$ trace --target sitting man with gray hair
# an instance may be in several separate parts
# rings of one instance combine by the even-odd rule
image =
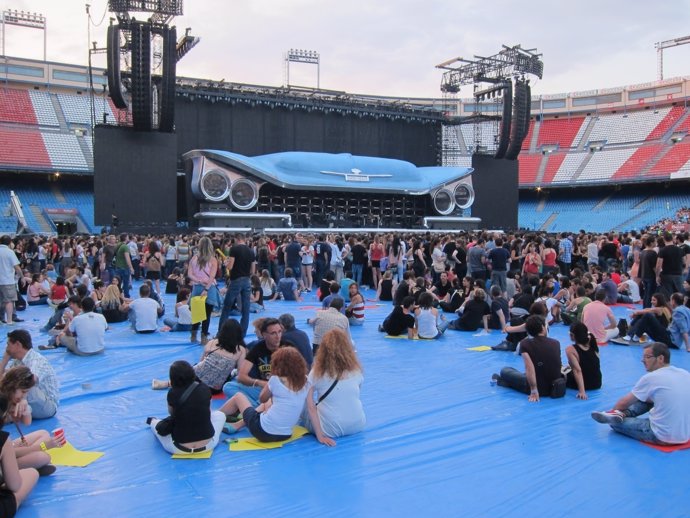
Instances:
[[[294,346],[301,354],[304,358],[307,364],[307,368],[310,369],[313,362],[313,353],[310,339],[308,335],[303,331],[296,328],[294,317],[290,314],[285,313],[279,316],[278,320],[283,328],[282,338],[284,342]]]

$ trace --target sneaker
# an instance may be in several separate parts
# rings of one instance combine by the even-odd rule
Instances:
[[[37,348],[40,350],[51,350],[56,349],[59,347],[56,345],[41,345]]]
[[[152,382],[152,389],[155,390],[164,390],[170,388],[170,386],[168,380],[163,380],[153,379]]]
[[[56,466],[55,466],[51,464],[47,464],[37,469],[39,476],[43,477],[44,476],[48,476],[56,472]]]
[[[603,424],[618,424],[622,423],[625,417],[624,413],[618,410],[610,410],[608,411],[596,411],[591,413],[592,418],[596,421]]]
[[[379,324],[378,328],[378,332],[385,332],[385,329],[384,329],[382,324]]]
[[[242,415],[239,411],[235,414],[229,415],[226,416],[226,423],[234,423],[239,421],[243,419]]]
[[[511,343],[506,340],[503,340],[502,342],[497,345],[490,347],[493,349],[491,350],[500,351],[513,351],[515,350],[515,346]]]

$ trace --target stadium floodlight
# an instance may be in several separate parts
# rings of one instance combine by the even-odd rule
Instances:
[[[12,25],[27,28],[39,29],[43,31],[43,60],[46,61],[47,49],[46,29],[47,25],[47,18],[41,14],[14,10],[4,10],[1,15],[0,22],[2,33],[2,41],[1,48],[3,56],[6,56],[5,46],[6,30],[6,25]]]
[[[284,63],[285,61],[285,86],[289,88],[290,86],[290,63],[300,63],[316,65],[317,69],[317,89],[320,89],[320,55],[317,51],[298,49],[290,49],[285,54]]]

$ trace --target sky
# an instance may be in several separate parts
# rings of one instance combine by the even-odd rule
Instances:
[[[544,78],[532,83],[532,95],[602,89],[654,81],[657,77],[656,42],[690,35],[690,0],[668,0],[658,3],[640,0],[618,0],[566,2],[547,0],[346,0],[185,0],[183,16],[175,18],[179,36],[187,26],[202,41],[178,63],[178,76],[274,86],[284,85],[284,53],[290,49],[316,50],[321,56],[320,87],[352,93],[407,97],[440,97],[441,71],[434,66],[455,57],[487,56],[498,52],[503,44],[535,48],[543,54]],[[42,13],[47,19],[47,60],[86,65],[91,40],[105,47],[105,33],[109,18],[106,0],[89,0],[92,22],[88,21],[84,0],[5,0],[1,8]],[[43,38],[39,30],[7,27],[6,55],[36,59],[43,59]],[[664,78],[690,75],[690,44],[664,50]],[[290,84],[316,87],[318,70],[314,65],[290,64]],[[105,55],[94,56],[94,65],[105,67]],[[471,85],[462,89],[461,97],[471,97]]]

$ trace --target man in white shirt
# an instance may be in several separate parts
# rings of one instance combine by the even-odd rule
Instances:
[[[598,422],[610,425],[613,430],[638,440],[659,444],[681,444],[690,441],[690,372],[670,365],[670,349],[662,342],[653,342],[645,345],[641,359],[648,373],[641,377],[632,390],[618,401],[612,410],[592,413],[592,418]],[[649,413],[649,418],[638,418],[645,413]]]
[[[0,364],[0,369],[3,373],[6,368],[18,366],[24,366],[29,368],[36,379],[36,384],[29,391],[27,395],[27,401],[32,410],[32,416],[35,420],[53,417],[56,413],[59,402],[59,384],[55,371],[49,362],[33,348],[31,336],[28,331],[21,329],[16,329],[7,334],[7,344],[5,353]]]
[[[617,286],[618,296],[617,302],[628,303],[637,303],[641,302],[639,286],[635,281],[631,279],[628,273],[623,272],[621,274],[621,283]]]
[[[154,299],[150,298],[150,288],[148,284],[144,283],[139,290],[140,298],[134,300],[128,303],[124,304],[124,308],[129,310],[129,318],[132,325],[137,333],[151,333],[156,331],[159,305]]]
[[[18,259],[13,250],[8,247],[11,243],[11,238],[7,235],[3,235],[0,239],[0,307],[4,306],[4,313],[5,322],[9,324],[13,323],[14,304],[17,300],[16,277],[21,278],[22,274]]]
[[[66,346],[69,351],[80,356],[89,356],[99,354],[104,351],[104,344],[105,332],[108,326],[106,319],[102,314],[94,313],[95,301],[90,297],[85,297],[82,301],[82,312],[71,320],[69,326],[71,336],[62,336],[59,341],[62,345]]]

